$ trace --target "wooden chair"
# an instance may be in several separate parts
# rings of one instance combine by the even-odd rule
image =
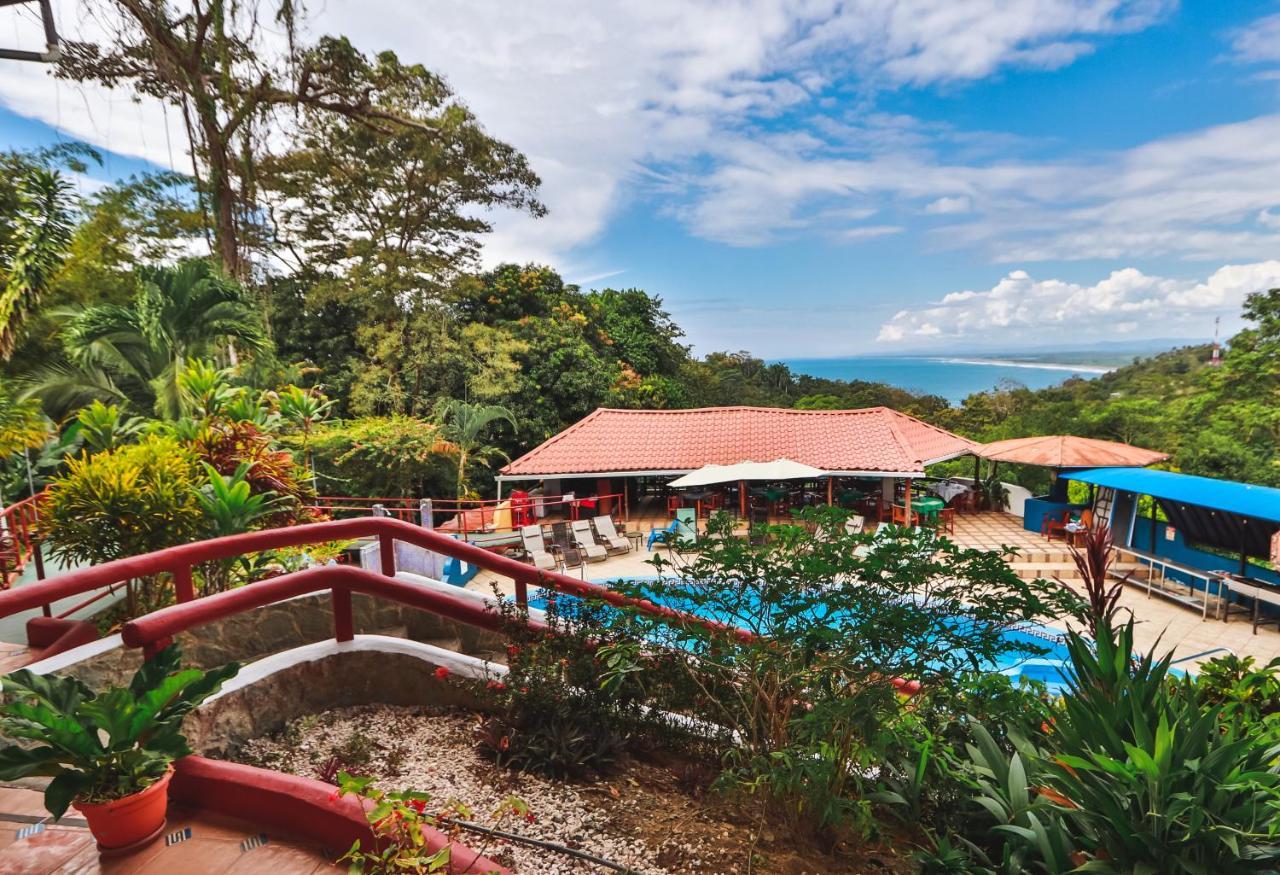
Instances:
[[[912,525],[912,518],[916,515],[912,513],[911,509],[903,505],[895,504],[891,506],[891,521],[893,524],[908,527]]]
[[[674,516],[676,510],[683,506],[683,502],[681,497],[677,495],[671,495],[667,497],[667,516]]]
[[[952,534],[955,532],[955,526],[956,508],[952,507],[944,507],[939,513],[938,519],[939,521],[938,526],[939,530],[944,530]]]
[[[875,508],[875,515],[877,522],[892,522],[893,507],[891,503],[885,501],[882,496],[876,499]]]

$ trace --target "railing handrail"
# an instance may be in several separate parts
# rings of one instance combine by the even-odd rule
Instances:
[[[468,510],[477,510],[483,508],[495,508],[500,505],[511,501],[511,495],[498,499],[464,499],[425,497],[419,498],[407,497],[318,496],[312,501],[318,505],[323,503],[382,504],[395,504],[415,508],[420,501],[429,501],[435,510],[445,512],[461,507]],[[572,494],[571,498],[563,494],[551,496],[535,495],[529,496],[529,500],[539,502],[544,505],[578,503],[590,500],[615,499],[620,500],[624,498],[624,493],[595,493],[588,495]]]
[[[504,617],[487,605],[449,592],[421,586],[352,566],[323,566],[306,569],[161,609],[127,622],[121,632],[125,646],[152,649],[184,631],[283,600],[329,590],[335,592],[335,600],[348,599],[343,608],[335,610],[335,636],[339,641],[350,640],[352,635],[349,594],[356,592],[391,600],[482,629],[499,632],[504,626]],[[530,625],[539,630],[547,629],[546,623],[530,619]]]
[[[392,518],[370,516],[261,530],[180,545],[77,570],[43,581],[0,593],[0,618],[132,579],[166,573],[173,574],[177,601],[182,604],[195,598],[192,586],[192,567],[203,563],[267,550],[334,541],[378,537],[380,544],[380,559],[383,572],[393,576],[395,567],[394,542],[398,540],[454,558],[515,581],[517,602],[527,605],[527,589],[531,584],[582,598],[596,599],[622,607],[629,607],[667,621],[699,625],[716,631],[751,637],[746,630],[639,599],[559,573],[540,569],[446,535]]]

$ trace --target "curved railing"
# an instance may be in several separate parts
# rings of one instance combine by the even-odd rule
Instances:
[[[540,587],[571,595],[628,607],[666,621],[696,625],[750,639],[747,630],[688,614],[644,599],[638,599],[556,572],[542,570],[462,541],[403,521],[380,517],[362,517],[262,530],[191,543],[76,570],[51,579],[0,593],[0,618],[34,608],[47,608],[52,602],[94,592],[93,600],[106,593],[99,592],[133,579],[163,574],[171,575],[179,607],[197,599],[193,584],[193,568],[200,564],[273,549],[336,541],[377,538],[382,576],[395,576],[395,541],[400,541],[460,560],[514,581],[516,602],[527,606],[529,586]],[[285,580],[298,581],[297,574],[246,585],[225,595],[253,601],[252,591]]]

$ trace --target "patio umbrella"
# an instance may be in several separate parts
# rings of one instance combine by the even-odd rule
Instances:
[[[1067,435],[1051,435],[998,441],[979,447],[976,452],[978,456],[992,461],[1014,463],[1054,468],[1144,467],[1167,459],[1169,455],[1121,443]]]
[[[687,488],[722,483],[746,481],[774,481],[798,479],[814,479],[827,476],[827,472],[804,464],[781,458],[770,462],[742,462],[730,465],[707,465],[668,483],[672,488]]]

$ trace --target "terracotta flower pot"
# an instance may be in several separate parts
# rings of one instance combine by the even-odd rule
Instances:
[[[143,846],[160,835],[165,826],[168,797],[168,788],[173,772],[171,765],[163,777],[141,791],[123,798],[104,803],[73,802],[73,807],[84,816],[100,850],[104,853],[123,852]]]

